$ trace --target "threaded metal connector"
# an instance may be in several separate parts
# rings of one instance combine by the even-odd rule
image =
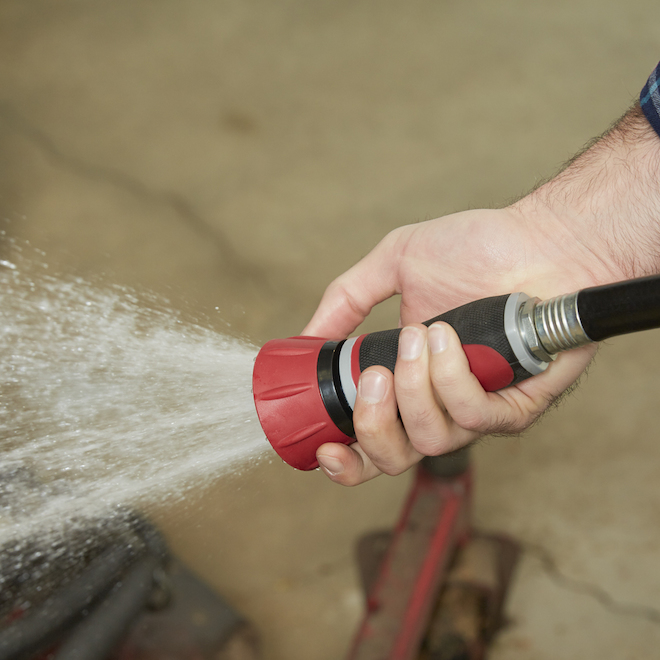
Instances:
[[[552,298],[537,304],[534,309],[534,324],[540,342],[547,353],[552,354],[586,345],[592,342],[583,329],[579,316],[577,305],[578,292]]]

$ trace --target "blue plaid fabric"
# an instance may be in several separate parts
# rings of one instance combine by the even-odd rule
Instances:
[[[660,62],[651,74],[646,84],[643,88],[640,94],[640,105],[647,119],[658,135],[660,136]]]

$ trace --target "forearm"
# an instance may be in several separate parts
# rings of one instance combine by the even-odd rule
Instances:
[[[570,161],[558,175],[516,203],[511,207],[530,220],[554,216],[569,240],[574,240],[596,256],[604,267],[597,278],[631,278],[660,272],[660,140],[637,102],[609,131]]]

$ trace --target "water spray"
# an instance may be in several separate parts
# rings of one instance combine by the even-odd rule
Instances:
[[[426,321],[426,327],[441,320],[452,326],[458,335],[472,371],[486,391],[500,390],[543,372],[558,353],[620,335],[660,327],[660,276],[651,276],[582,290],[543,301],[520,292],[474,301]],[[263,346],[256,359],[253,374],[253,392],[259,420],[270,443],[283,460],[295,468],[308,471],[317,467],[316,450],[326,442],[353,443],[355,439],[352,419],[360,373],[370,366],[382,365],[394,372],[400,329],[391,329],[339,341],[307,336],[271,340]]]

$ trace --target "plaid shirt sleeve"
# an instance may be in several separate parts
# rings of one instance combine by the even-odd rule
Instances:
[[[646,117],[656,133],[660,136],[660,62],[651,74],[642,90],[640,94],[640,105]]]

